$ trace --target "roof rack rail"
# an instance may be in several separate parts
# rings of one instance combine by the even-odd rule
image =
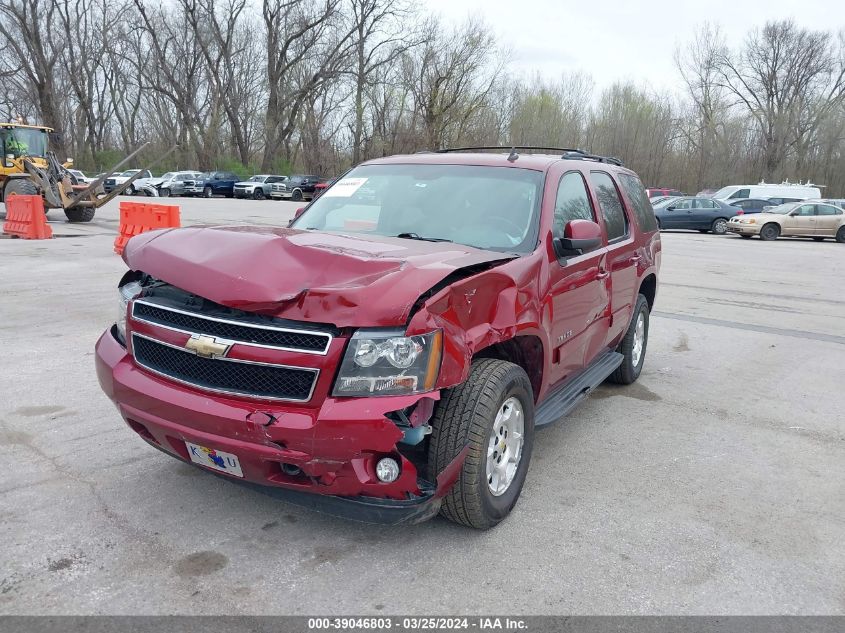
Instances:
[[[478,151],[511,151],[515,150],[542,151],[560,153],[562,158],[566,159],[587,160],[611,164],[618,166],[623,166],[623,162],[619,158],[601,156],[589,153],[583,150],[575,148],[544,147],[540,146],[529,146],[509,145],[507,146],[485,146],[467,147],[445,148],[436,150],[437,153],[444,153]]]

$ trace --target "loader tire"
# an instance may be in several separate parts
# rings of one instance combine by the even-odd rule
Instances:
[[[4,200],[11,195],[39,195],[40,192],[37,186],[30,180],[26,178],[10,178],[7,182],[3,195]]]
[[[90,222],[94,217],[96,209],[90,207],[74,207],[65,209],[65,214],[69,223],[77,223]]]

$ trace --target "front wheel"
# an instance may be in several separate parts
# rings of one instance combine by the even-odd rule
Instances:
[[[171,190],[167,188],[163,188],[159,190],[159,195],[162,197],[170,197],[171,195]]]
[[[128,186],[123,192],[123,195],[127,195],[130,196],[135,195],[136,191],[133,185]]]
[[[469,377],[466,382],[444,392],[432,420],[432,431],[428,456],[428,472],[432,478],[441,472],[468,446],[468,452],[457,481],[442,500],[441,513],[448,520],[478,529],[489,529],[507,516],[516,504],[526,477],[533,447],[534,429],[534,396],[528,376],[521,367],[504,360],[482,359],[473,363]]]
[[[210,186],[206,186],[203,190],[202,194],[204,198],[211,198],[213,194],[212,188]]]
[[[80,223],[89,222],[94,218],[95,212],[95,208],[91,207],[73,207],[71,208],[66,208],[64,211],[68,221],[72,223]]]
[[[616,350],[624,357],[621,365],[610,375],[609,380],[614,383],[621,384],[630,384],[636,381],[640,374],[643,366],[648,342],[649,322],[650,313],[647,298],[639,293],[635,306],[632,319],[624,337]]]
[[[760,235],[760,239],[764,241],[770,241],[775,240],[779,237],[780,233],[780,228],[778,224],[774,223],[770,223],[765,225],[761,228]]]
[[[260,188],[256,188],[253,194],[253,198],[257,200],[263,200],[265,197],[264,191],[263,189],[259,187]]]
[[[711,231],[715,234],[720,235],[724,235],[727,231],[727,220],[723,218],[718,218],[714,220],[711,226]]]

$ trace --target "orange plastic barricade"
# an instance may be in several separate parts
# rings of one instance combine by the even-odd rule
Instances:
[[[6,219],[3,226],[3,233],[26,239],[52,239],[52,228],[47,224],[42,197],[38,195],[22,195],[14,194],[6,197]]]
[[[122,254],[127,242],[134,236],[150,230],[164,228],[181,227],[179,205],[167,205],[120,201],[120,233],[114,243],[114,252]]]

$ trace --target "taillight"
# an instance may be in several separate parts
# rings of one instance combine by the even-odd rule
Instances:
[[[742,215],[744,214],[744,210],[741,209],[736,212],[736,215]]]

